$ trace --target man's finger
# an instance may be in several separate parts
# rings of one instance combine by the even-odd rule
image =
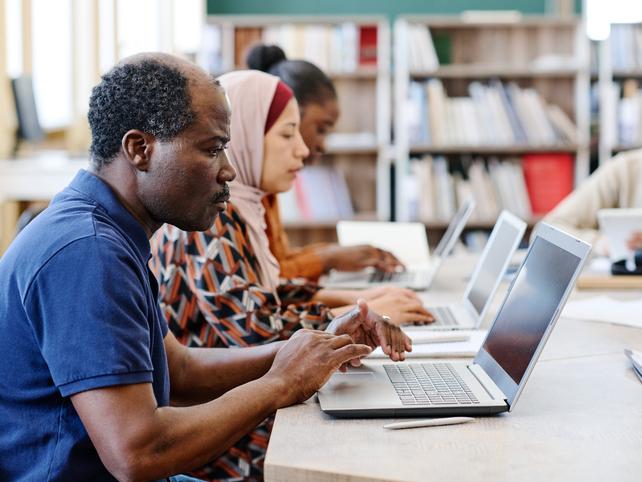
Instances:
[[[338,366],[339,365],[343,364],[353,359],[368,356],[372,351],[372,349],[366,345],[360,344],[351,344],[338,349],[334,353],[335,360]]]
[[[408,335],[404,333],[404,339],[405,347],[405,351],[410,352],[411,352],[413,348],[411,339]]]
[[[330,347],[336,350],[345,346],[353,343],[353,340],[351,336],[347,334],[340,335],[334,335],[328,340]]]
[[[357,307],[357,313],[361,316],[361,320],[366,321],[368,317],[369,312],[369,308],[367,302],[363,299],[361,298],[357,300],[356,309]]]

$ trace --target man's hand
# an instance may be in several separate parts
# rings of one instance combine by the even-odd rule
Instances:
[[[323,262],[326,271],[333,269],[344,271],[357,271],[369,267],[373,267],[381,271],[390,272],[404,269],[403,264],[392,254],[384,250],[369,245],[347,246],[332,245],[319,252]]]
[[[393,361],[405,360],[405,352],[413,350],[411,341],[400,329],[369,308],[365,300],[359,300],[354,309],[347,313],[334,319],[325,331],[338,335],[349,335],[355,343],[365,344],[372,348],[381,346],[385,354],[389,356]],[[356,358],[349,361],[352,366],[360,366],[360,359]]]
[[[335,371],[351,360],[360,358],[369,355],[373,349],[364,344],[356,344],[348,334],[336,336],[331,333],[304,329],[296,332],[279,350],[268,373],[262,378],[267,379],[275,379],[284,387],[283,400],[279,401],[278,406],[285,406],[305,401],[320,389]]]
[[[627,241],[627,247],[633,251],[637,250],[642,249],[642,232],[637,231],[639,232],[634,232]]]

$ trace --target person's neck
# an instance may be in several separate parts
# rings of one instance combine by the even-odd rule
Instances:
[[[102,167],[99,171],[91,166],[88,171],[95,175],[105,182],[112,190],[119,201],[125,208],[142,226],[148,238],[151,238],[155,231],[159,229],[161,224],[153,220],[146,209],[141,202],[137,194],[135,174],[132,167],[119,159],[115,159],[107,165]]]

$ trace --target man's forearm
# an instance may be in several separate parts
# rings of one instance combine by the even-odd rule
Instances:
[[[261,377],[268,371],[279,348],[285,342],[275,342],[269,344],[246,348],[188,348],[181,350],[181,359],[176,369],[171,371],[171,396],[172,404],[185,406],[203,403],[214,399],[234,388]]]
[[[236,388],[216,399],[205,404],[188,407],[158,407],[150,384],[124,385],[82,392],[73,396],[72,401],[102,461],[111,473],[120,480],[155,480],[198,468],[221,454],[241,437],[252,430],[277,409],[294,401],[292,386],[279,377],[267,375]]]
[[[164,468],[156,474],[147,473],[156,477],[163,477],[175,472],[172,467],[180,468],[181,472],[199,467],[219,456],[244,435],[248,433],[279,408],[288,403],[281,400],[287,391],[275,387],[271,380],[261,378],[238,387],[214,400],[205,404],[191,407],[158,409],[158,418],[161,425],[167,428],[165,441],[169,444],[164,445],[161,438],[153,451],[159,461],[163,461]]]

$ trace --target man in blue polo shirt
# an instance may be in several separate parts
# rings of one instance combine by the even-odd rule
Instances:
[[[302,330],[287,342],[240,350],[192,349],[181,346],[169,332],[157,305],[157,284],[148,267],[150,235],[166,221],[188,231],[208,229],[228,198],[227,184],[236,176],[223,151],[229,139],[230,112],[222,89],[212,78],[190,63],[164,54],[146,54],[127,59],[109,72],[92,92],[89,114],[92,136],[90,171],[81,171],[41,215],[23,230],[0,261],[0,480],[157,480],[198,467],[219,454],[278,408],[307,399],[325,382],[334,370],[367,354],[377,342],[397,361],[410,346],[407,338],[361,304],[350,313],[333,321],[328,333]]]

